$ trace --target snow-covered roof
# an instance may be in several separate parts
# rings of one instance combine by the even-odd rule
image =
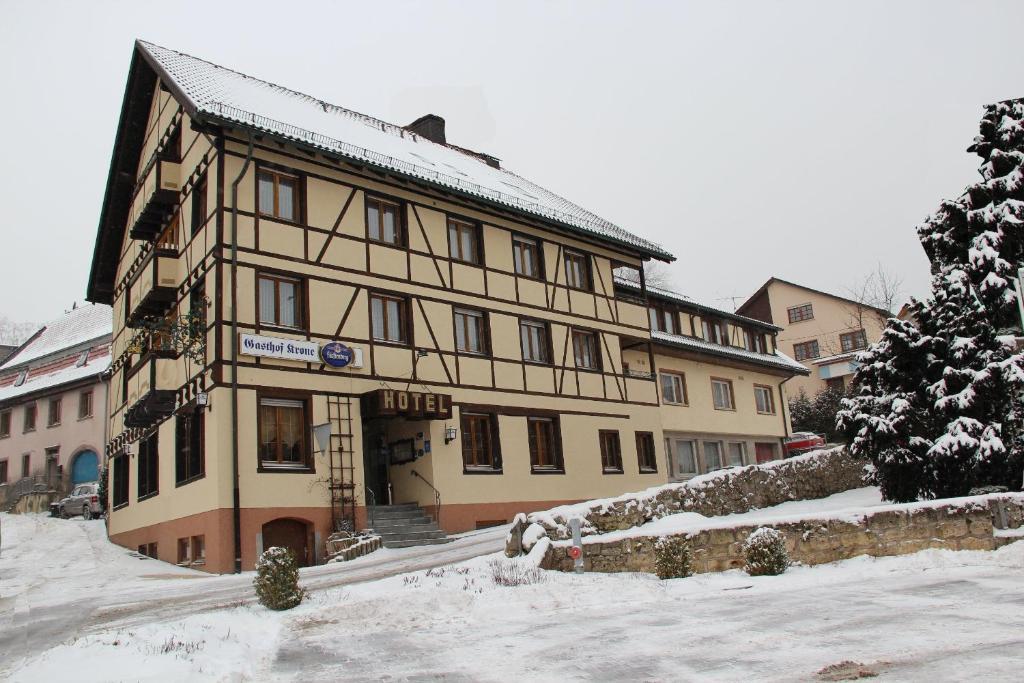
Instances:
[[[756,363],[790,371],[798,374],[810,375],[809,369],[779,351],[772,354],[759,353],[735,347],[722,345],[687,336],[671,334],[659,331],[652,331],[651,335],[653,340],[681,348]]]
[[[112,334],[112,307],[100,304],[86,304],[65,313],[42,328],[0,365],[0,371],[7,371],[56,354],[60,352]]]
[[[826,365],[843,361],[850,361],[855,360],[856,356],[861,350],[846,352],[816,359],[811,362],[816,365]]]
[[[782,330],[775,325],[756,319],[734,313],[697,301],[686,295],[670,290],[656,287],[646,284],[646,290],[649,296],[658,299],[667,300],[724,318],[752,325],[759,328],[777,331]],[[640,285],[635,281],[617,275],[613,277],[615,285],[629,289],[638,294],[642,293]]]
[[[111,363],[111,356],[108,352],[97,357],[89,359],[87,363],[79,367],[73,363],[61,366],[53,371],[29,376],[24,383],[19,386],[12,384],[0,387],[0,402],[78,381],[93,376],[98,376],[107,370]]]
[[[671,260],[673,256],[659,245],[633,234],[508,170],[493,167],[480,158],[452,146],[433,142],[402,127],[331,104],[311,96],[237,72],[179,52],[138,40],[137,47],[151,62],[171,89],[186,99],[186,110],[195,118],[206,118],[236,124],[315,147],[326,152],[373,165],[491,201],[521,212],[552,220],[598,237],[635,248],[654,256]]]

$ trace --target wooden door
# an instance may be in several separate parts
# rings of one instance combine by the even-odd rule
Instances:
[[[277,519],[263,525],[263,547],[264,551],[272,547],[282,547],[290,549],[294,554],[298,567],[304,567],[309,565],[308,537],[308,528],[306,523],[292,519]]]

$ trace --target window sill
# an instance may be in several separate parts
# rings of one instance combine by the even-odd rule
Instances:
[[[61,423],[57,422],[59,423],[49,424],[47,425],[47,429],[49,429],[59,427],[61,426]]]
[[[666,405],[682,407],[689,407],[689,404],[687,403],[680,402],[676,402],[664,400],[664,404]]]
[[[153,498],[159,495],[159,491],[149,493],[142,496],[137,497],[137,502],[142,502]]]
[[[568,290],[581,292],[589,294],[595,294],[593,288],[579,287],[567,284],[565,286]]]
[[[30,429],[27,429],[23,430],[23,434],[32,433],[36,431],[35,427]]]
[[[194,482],[205,478],[205,472],[199,474],[183,480],[179,481],[175,483],[176,488],[181,487]]]
[[[734,412],[737,410],[733,407],[729,408],[719,407],[715,407],[714,409],[719,411],[730,412]]]
[[[259,220],[269,220],[297,227],[307,227],[306,225],[292,218],[290,218],[268,214],[257,211],[256,215]]]
[[[115,506],[111,508],[111,511],[117,511],[128,507],[130,503],[126,502],[119,505],[115,505]]]
[[[10,434],[8,433],[6,434],[0,434],[0,439],[5,439],[10,437]]]
[[[368,244],[382,246],[402,250],[407,250],[408,248],[405,244],[399,243],[389,242],[385,240],[371,238],[367,235],[366,240]]]
[[[537,275],[533,275],[517,272],[513,272],[514,276],[532,281],[543,282],[544,280],[543,274]]]
[[[657,469],[645,469],[641,468],[640,470],[639,468],[639,474],[656,474],[658,473]]]
[[[498,468],[484,467],[464,467],[463,474],[468,475],[503,475],[503,469],[499,467]]]
[[[456,354],[460,356],[464,356],[474,358],[487,359],[491,358],[491,354],[486,352],[477,352],[473,351],[456,349]]]
[[[274,464],[266,465],[261,463],[257,468],[258,473],[284,473],[307,474],[312,474],[316,471],[311,467],[303,465],[282,465]]]
[[[773,411],[771,412],[761,411],[757,411],[757,414],[760,415],[771,416],[775,416],[777,413]]]
[[[546,474],[564,475],[565,473],[564,468],[539,468],[531,467],[531,474],[548,475]]]
[[[460,259],[456,257],[449,257],[452,263],[482,269],[484,269],[484,265],[481,263]]]
[[[527,359],[523,358],[522,362],[527,365],[543,367],[553,367],[553,363],[548,361],[542,361]]]
[[[90,415],[79,417],[77,421],[81,422],[89,420],[93,418],[93,415],[90,414]]]
[[[580,372],[595,374],[600,374],[603,372],[602,368],[595,368],[587,367],[575,366],[575,369]]]
[[[606,468],[602,470],[602,474],[624,474],[624,470],[620,468],[616,469],[608,469]]]

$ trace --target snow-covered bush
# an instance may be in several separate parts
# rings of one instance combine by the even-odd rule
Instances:
[[[655,543],[655,572],[660,579],[683,578],[692,576],[692,559],[690,547],[686,539],[682,537],[662,537]]]
[[[306,595],[306,591],[298,585],[298,570],[293,552],[287,548],[271,547],[263,553],[257,563],[257,574],[253,581],[259,602],[266,607],[273,610],[287,610],[299,605]]]
[[[790,564],[783,534],[775,529],[767,527],[761,527],[752,532],[744,543],[743,550],[746,560],[744,569],[752,576],[773,575],[783,574]]]

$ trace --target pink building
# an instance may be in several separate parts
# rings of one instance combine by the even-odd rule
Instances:
[[[107,372],[110,366],[111,310],[108,306],[89,304],[71,310],[42,328],[0,364],[0,507],[6,508],[22,493],[34,489],[56,490],[62,493],[79,483],[97,480],[106,438]]]

